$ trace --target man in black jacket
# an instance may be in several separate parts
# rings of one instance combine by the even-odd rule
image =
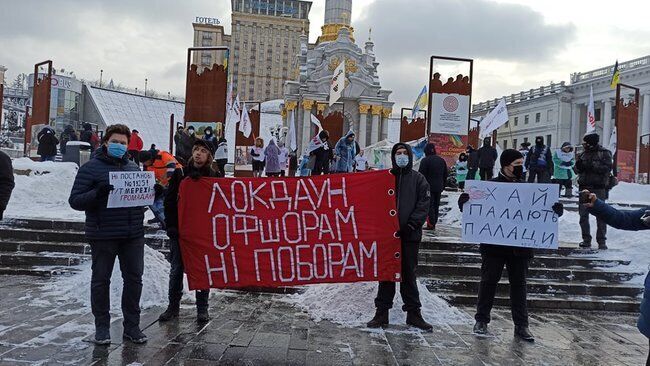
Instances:
[[[468,158],[468,171],[467,175],[466,180],[474,180],[478,171],[479,167],[478,151],[472,145],[468,145],[466,151]]]
[[[143,207],[107,208],[108,197],[113,188],[109,181],[109,172],[122,171],[139,171],[139,167],[128,159],[127,148],[131,132],[127,126],[118,124],[107,127],[102,146],[94,152],[90,160],[79,168],[69,198],[69,204],[73,209],[86,212],[85,236],[90,241],[92,260],[91,299],[92,312],[95,318],[95,343],[105,345],[110,344],[110,281],[115,260],[118,256],[124,284],[122,295],[122,312],[124,316],[124,338],[136,343],[145,343],[147,338],[140,329],[140,300],[142,289],[142,277],[144,266],[144,229],[143,224],[144,214]]]
[[[533,255],[533,249],[527,248],[500,245],[480,244],[480,251],[482,259],[481,274],[481,281],[478,294],[477,311],[475,317],[476,322],[473,330],[475,334],[483,335],[487,333],[487,325],[490,321],[490,313],[492,309],[498,283],[501,277],[504,265],[507,267],[510,290],[510,296],[512,316],[515,327],[514,336],[533,343],[534,339],[528,328],[528,317],[526,299],[526,279],[529,262]],[[498,177],[491,180],[495,182],[520,183],[523,175],[523,156],[518,150],[508,149],[503,151],[500,158],[501,170]],[[459,198],[458,204],[462,212],[464,204],[470,200],[469,193],[463,193]],[[556,203],[553,207],[554,212],[560,217],[563,212],[563,207],[561,203]]]
[[[12,163],[10,157],[6,154],[0,150],[0,221],[2,220],[4,212],[9,202],[12,191],[15,186]]]
[[[416,270],[418,258],[418,250],[422,235],[422,228],[428,212],[430,197],[429,186],[425,178],[419,173],[412,169],[413,155],[410,146],[402,143],[398,143],[393,146],[391,155],[393,168],[391,170],[391,174],[395,175],[397,208],[400,228],[399,234],[402,244],[402,280],[400,284],[400,292],[404,303],[403,310],[407,312],[407,324],[426,331],[431,331],[433,327],[423,319],[420,310],[421,306],[416,278]],[[396,286],[394,282],[380,282],[377,296],[375,300],[376,313],[373,319],[366,325],[370,328],[376,328],[389,324],[389,311],[392,307]]]
[[[312,170],[311,175],[315,175],[330,174],[330,162],[334,159],[333,151],[329,143],[329,134],[327,130],[324,130],[319,133],[319,137],[322,142],[322,146],[318,148],[310,153],[310,159],[314,159],[314,165]]]
[[[431,195],[430,206],[428,216],[428,224],[426,228],[428,230],[434,230],[438,220],[441,195],[443,191],[447,180],[448,172],[446,161],[436,154],[435,145],[429,142],[424,148],[425,158],[420,162],[419,173],[425,177],[429,185]]]
[[[495,148],[491,146],[491,140],[488,136],[483,141],[483,145],[478,151],[478,161],[479,173],[482,180],[488,180],[492,179],[495,163],[498,156],[497,152]]]
[[[37,135],[37,139],[38,143],[37,153],[41,158],[41,162],[48,161],[54,161],[57,154],[57,145],[59,141],[56,137],[53,129],[49,126],[45,126]]]
[[[537,177],[537,183],[551,183],[551,177],[553,170],[552,154],[549,147],[544,144],[544,140],[542,136],[538,136],[535,140],[535,145],[526,156],[525,163],[526,168],[529,173],[528,180],[529,183],[534,183]]]
[[[583,136],[583,142],[584,151],[577,156],[575,168],[578,178],[579,191],[588,190],[600,199],[604,201],[608,198],[609,183],[613,162],[612,155],[610,151],[602,147],[599,143],[599,136],[595,133]],[[583,205],[579,205],[580,224],[583,240],[579,246],[583,248],[590,248],[592,239],[590,232],[589,213],[587,209]],[[597,224],[596,239],[599,249],[603,250],[607,250],[606,239],[607,225],[603,219],[597,217]]]
[[[196,139],[192,148],[192,154],[186,166],[175,170],[169,184],[169,190],[165,198],[165,215],[167,234],[170,239],[170,260],[171,264],[168,295],[169,301],[168,307],[159,317],[159,321],[168,321],[174,318],[178,318],[183,289],[183,279],[184,269],[179,240],[178,213],[178,194],[181,183],[187,177],[197,180],[203,177],[223,177],[223,173],[215,169],[212,164],[214,152],[214,145],[207,140]],[[209,290],[196,291],[197,321],[203,323],[209,321],[208,304]]]

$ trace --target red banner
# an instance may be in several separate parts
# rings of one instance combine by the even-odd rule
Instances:
[[[363,173],[327,175],[302,178],[206,178],[196,181],[185,179],[181,184],[179,196],[179,225],[181,250],[190,289],[257,287],[274,287],[320,283],[375,281],[399,281],[401,276],[401,243],[396,236],[399,226],[396,213],[395,178],[387,170]]]

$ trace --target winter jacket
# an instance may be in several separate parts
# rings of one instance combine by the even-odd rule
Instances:
[[[541,146],[535,146],[531,147],[530,152],[526,156],[525,165],[528,170],[547,170],[549,173],[553,171],[552,155],[550,150],[547,146],[543,145]]]
[[[468,169],[468,165],[467,161],[457,161],[454,167],[455,167],[456,175],[456,182],[459,183],[465,182],[467,177]]]
[[[353,134],[351,131],[339,140],[335,146],[335,153],[338,158],[335,167],[335,171],[339,173],[345,173],[353,171],[354,158],[356,155],[356,145],[354,141],[350,142],[347,141],[347,138]]]
[[[562,180],[573,179],[575,176],[575,172],[572,170],[575,165],[575,158],[571,158],[568,162],[561,159],[559,155],[560,154],[559,150],[553,153],[553,166],[554,168],[553,177],[558,180]]]
[[[410,145],[399,143],[393,146],[391,154],[392,166],[391,173],[395,175],[396,183],[396,195],[398,216],[400,228],[402,234],[401,239],[403,243],[420,243],[422,236],[422,227],[428,215],[431,197],[428,183],[424,176],[412,169],[413,163],[413,155]],[[403,147],[407,149],[409,158],[409,164],[403,168],[398,167],[395,160],[395,154],[398,149]]]
[[[192,148],[196,138],[194,136],[190,136],[186,131],[177,131],[174,136],[174,140],[176,152],[176,155],[181,158],[185,162],[189,161],[192,153]]]
[[[91,151],[94,151],[99,145],[99,139],[96,133],[92,131],[92,125],[88,123],[84,123],[83,126],[84,130],[81,132],[80,137],[80,141],[86,142],[90,144],[91,148]]]
[[[66,146],[69,141],[78,141],[78,138],[76,133],[71,125],[67,125],[64,130],[60,135],[61,145],[60,147],[62,155],[66,153]],[[51,155],[55,155],[57,154],[53,154]]]
[[[38,144],[37,154],[41,156],[53,156],[57,155],[57,149],[56,147],[59,142],[55,135],[54,130],[49,127],[45,127],[39,132],[37,136]],[[63,144],[62,147],[63,150]]]
[[[215,158],[215,160],[227,160],[228,158],[227,142],[224,138],[220,139],[216,147]]]
[[[595,203],[593,208],[589,208],[589,212],[598,218],[601,219],[608,225],[621,230],[635,231],[644,230],[649,230],[650,226],[646,225],[641,219],[647,210],[650,210],[650,206],[643,209],[638,210],[620,211],[598,199]],[[650,339],[650,272],[645,279],[645,287],[644,296],[641,305],[641,312],[637,324],[637,326],[641,333]]]
[[[587,149],[578,155],[575,166],[576,173],[578,174],[578,184],[580,190],[587,189],[607,189],[609,185],[609,178],[613,163],[611,152],[600,145],[593,149]]]
[[[330,163],[333,159],[333,151],[330,146],[328,141],[325,141],[323,145],[310,153],[310,158],[313,158],[314,162],[314,165],[312,169],[312,175],[330,174]]]
[[[485,145],[479,149],[477,159],[478,157],[478,167],[482,169],[493,169],[495,165],[495,161],[499,157],[495,148],[489,145]],[[471,158],[471,153],[470,156]]]
[[[494,256],[516,256],[532,258],[534,255],[533,248],[527,248],[510,246],[487,244],[480,244],[480,250],[481,254],[485,255]],[[507,177],[500,173],[497,177],[490,180],[490,181],[494,182],[498,182],[515,183]]]
[[[279,173],[283,169],[280,165],[279,158],[280,150],[278,146],[276,145],[274,140],[271,140],[265,151],[266,157],[265,166],[265,170],[267,174],[274,174]]]
[[[2,220],[3,214],[9,202],[12,191],[15,186],[12,163],[10,157],[6,154],[0,150],[0,220]]]
[[[223,174],[217,170],[207,166],[200,169],[195,168],[191,162],[186,167],[175,169],[175,170],[170,180],[168,190],[164,200],[165,220],[166,228],[169,234],[171,230],[175,230],[178,234],[178,193],[181,182],[187,177],[191,175],[194,171],[198,171],[202,177],[223,177]]]
[[[425,148],[425,153],[428,156],[421,160],[419,168],[419,173],[423,175],[429,184],[430,192],[439,193],[443,191],[447,180],[448,170],[446,163],[441,157],[435,154],[435,151],[427,151],[430,145]]]
[[[478,169],[479,165],[479,160],[478,151],[475,149],[471,149],[468,153],[468,169]]]
[[[173,173],[179,164],[173,156],[169,153],[165,151],[158,151],[155,156],[153,164],[150,166],[146,167],[145,171],[151,171],[155,173],[156,183],[161,185],[166,188]]]
[[[130,151],[140,151],[142,150],[144,145],[142,140],[137,132],[133,132],[130,139],[128,147],[129,152]]]
[[[85,225],[85,236],[90,240],[107,240],[140,238],[144,236],[143,222],[144,218],[143,207],[115,208],[106,208],[107,198],[97,199],[97,187],[102,184],[109,184],[109,173],[115,171],[139,171],[139,167],[133,162],[128,160],[128,154],[120,159],[109,157],[106,152],[106,148],[102,146],[93,153],[90,160],[79,168],[69,198],[69,204],[74,210],[85,211],[86,216]]]

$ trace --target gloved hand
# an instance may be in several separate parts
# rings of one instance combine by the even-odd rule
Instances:
[[[168,227],[167,230],[167,236],[171,239],[177,240],[179,238],[179,234],[177,228],[172,228]]]
[[[557,216],[560,217],[563,215],[564,209],[563,204],[559,202],[556,202],[552,207],[552,209]]]
[[[154,185],[155,199],[157,199],[163,194],[164,190],[163,186],[159,184],[155,183],[157,184]]]
[[[192,180],[196,181],[200,179],[202,177],[201,173],[197,170],[192,170],[189,174],[189,176]]]
[[[98,199],[106,199],[110,193],[110,192],[114,190],[114,186],[103,182],[99,184],[98,185],[95,191],[96,192],[95,197]]]
[[[646,210],[644,215],[641,218],[641,220],[646,227],[650,227],[650,210]],[[0,220],[2,216],[2,215],[0,212]]]
[[[463,208],[464,204],[468,202],[470,199],[470,197],[468,193],[462,193],[459,197],[458,201],[458,205],[461,212],[463,212]]]

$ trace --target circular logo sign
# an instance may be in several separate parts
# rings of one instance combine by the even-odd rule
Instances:
[[[456,111],[458,109],[459,103],[456,97],[452,96],[447,96],[443,101],[443,108],[448,112],[452,113]]]

